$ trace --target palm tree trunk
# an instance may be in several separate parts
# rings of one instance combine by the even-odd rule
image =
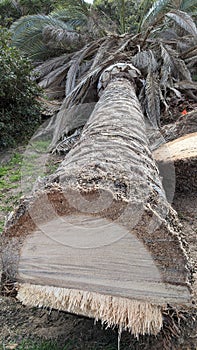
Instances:
[[[162,326],[162,312],[168,305],[186,307],[191,306],[190,265],[181,234],[176,214],[167,202],[157,168],[150,152],[145,130],[144,118],[135,91],[134,83],[123,77],[116,77],[108,84],[87,123],[78,142],[65,158],[57,172],[50,177],[46,185],[30,198],[24,200],[8,222],[4,231],[3,274],[4,281],[18,281],[18,298],[26,305],[42,305],[94,317],[109,325],[117,325],[121,328],[129,329],[133,334],[158,333]]]

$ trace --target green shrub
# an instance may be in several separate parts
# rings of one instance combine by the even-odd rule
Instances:
[[[17,4],[17,3],[12,0],[0,0],[0,25],[4,26],[9,27],[11,23],[17,19],[22,15],[20,9]]]
[[[51,0],[22,0],[18,1],[10,0],[0,0],[0,25],[2,26],[9,27],[14,21],[18,19],[22,16],[36,14],[38,13],[47,14],[53,10],[55,6],[56,2],[57,1]]]
[[[19,3],[23,17],[25,15],[30,15],[39,13],[46,14],[47,14],[53,10],[54,6],[54,0],[20,0]]]
[[[1,54],[0,59],[0,148],[3,148],[13,146],[17,143],[22,143],[31,135],[40,122],[41,116],[41,108],[36,98],[40,93],[40,91],[37,85],[32,79],[31,72],[32,74],[32,68],[30,62],[27,58],[22,57],[17,49],[9,45],[9,34],[7,30],[1,27],[0,28],[0,50]]]

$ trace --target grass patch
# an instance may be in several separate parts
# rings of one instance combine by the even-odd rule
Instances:
[[[64,346],[62,346],[60,347],[56,342],[48,341],[39,341],[37,342],[33,341],[29,340],[31,341],[25,340],[27,341],[24,341],[20,344],[18,344],[14,342],[4,345],[0,346],[0,350],[72,350],[73,348],[69,343]]]
[[[22,194],[20,188],[21,173],[22,159],[22,154],[18,153],[14,153],[11,158],[7,163],[0,166],[0,197],[1,201],[0,212],[0,235],[3,229],[5,217],[7,216],[9,212],[13,210],[14,206],[18,203],[18,201]]]
[[[3,229],[5,217],[7,216],[10,211],[12,211],[17,204],[21,196],[30,193],[34,184],[38,177],[43,177],[52,173],[57,169],[58,165],[59,164],[55,164],[53,158],[52,160],[48,159],[47,148],[49,144],[48,141],[37,141],[31,146],[30,151],[22,153],[15,152],[7,163],[0,166],[0,198],[1,202],[0,211],[0,235]],[[44,158],[40,157],[44,154]]]
[[[3,230],[4,226],[4,220],[0,220],[0,234]]]
[[[3,343],[2,347],[0,344],[0,350],[72,350],[76,349],[77,350],[81,349],[81,344],[77,343],[73,341],[69,341],[64,345],[57,344],[59,343],[55,341],[50,341],[42,340],[38,341],[26,340],[18,344],[14,342],[4,345]],[[90,345],[90,348],[87,344],[87,350],[104,350],[102,349],[109,350],[117,350],[117,347],[112,345],[106,345],[103,349],[103,346]]]
[[[18,201],[21,196],[21,191],[19,190],[20,186],[20,170],[22,162],[22,155],[19,153],[14,153],[9,161],[5,164],[1,166],[0,167],[0,197],[1,201],[0,212],[0,233],[2,232],[4,225],[4,221],[6,216],[9,212],[13,210],[14,206],[16,205]]]

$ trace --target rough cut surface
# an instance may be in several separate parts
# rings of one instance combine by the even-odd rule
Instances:
[[[197,109],[195,109],[190,112],[189,112],[185,115],[183,115],[176,120],[175,122],[165,125],[162,126],[160,130],[153,128],[153,127],[148,121],[146,127],[147,129],[147,134],[149,139],[150,145],[151,150],[155,150],[160,146],[167,143],[168,142],[175,140],[178,138],[188,134],[197,132]]]
[[[153,152],[153,156],[157,162],[164,182],[168,180],[166,174],[169,174],[169,169],[171,169],[171,175],[173,170],[175,171],[175,175],[176,191],[183,192],[197,192],[197,172],[196,168],[197,162],[197,133],[190,133],[165,144],[161,146],[155,151]]]
[[[120,320],[114,307],[115,317],[111,322],[106,310],[97,314],[91,305],[91,314],[105,322],[129,328],[136,335],[144,330],[154,334],[158,332],[161,325],[160,319],[163,307],[170,302],[174,306],[183,305],[187,307],[191,305],[191,276],[188,249],[182,236],[176,214],[167,201],[157,169],[148,146],[143,117],[134,87],[127,79],[119,78],[110,82],[96,106],[83,132],[79,141],[69,153],[56,173],[50,177],[47,183],[30,198],[25,199],[7,223],[4,235],[3,270],[3,280],[19,281],[19,290],[26,290],[25,297],[20,297],[22,301],[28,300],[26,282],[31,283],[35,293],[31,300],[31,305],[38,305],[40,297],[40,304],[46,307],[40,284],[49,293],[51,287],[63,288],[65,297],[69,299],[68,290],[80,290],[83,299],[87,293],[98,293],[100,298],[104,298],[104,305],[109,296],[116,298],[118,308],[122,305],[121,298],[130,299],[135,318],[131,320],[128,307]],[[150,312],[150,317],[144,326],[145,319],[142,311],[137,312],[140,304],[145,302]],[[93,234],[96,220],[100,220],[96,246]],[[58,288],[55,294],[56,300],[49,305],[54,308],[58,302],[61,308],[60,294]],[[153,327],[154,313],[156,307],[159,311],[157,326]],[[81,301],[78,313],[82,314],[86,308]],[[84,214],[86,219],[85,225],[86,246],[83,237]],[[110,279],[118,282],[111,290],[109,283]],[[57,251],[63,258],[62,262],[57,262]],[[50,250],[48,240],[52,240],[51,246],[60,245]],[[127,276],[130,267],[134,275]],[[131,282],[126,290],[126,281]],[[91,231],[87,226],[93,224]],[[138,250],[132,243],[138,244]],[[93,262],[88,267],[88,261]],[[71,287],[66,290],[66,285]],[[152,268],[147,270],[148,265]]]

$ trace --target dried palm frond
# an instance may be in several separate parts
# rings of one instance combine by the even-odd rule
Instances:
[[[105,56],[109,51],[111,49],[114,47],[114,41],[112,41],[110,36],[106,38],[105,39],[101,44],[100,42],[100,44],[94,58],[92,62],[91,68],[89,69],[92,69],[98,65],[99,64],[101,64]]]
[[[173,76],[179,79],[179,77],[190,81],[192,80],[190,72],[185,63],[179,56],[178,52],[168,45],[165,45],[165,50],[168,54],[170,58],[172,65],[171,64],[172,72]]]
[[[178,10],[172,10],[165,15],[174,21],[182,28],[187,32],[194,36],[195,38],[197,35],[197,29],[195,24],[191,16],[185,12]]]
[[[69,60],[71,56],[71,54],[63,54],[63,55],[53,58],[49,59],[42,63],[37,66],[34,70],[35,76],[36,74],[37,79],[42,80],[40,79],[44,78],[50,73],[66,64]]]
[[[94,68],[89,70],[86,75],[80,78],[78,83],[70,93],[66,96],[66,100],[65,101],[66,107],[69,107],[75,103],[77,103],[82,102],[87,94],[87,93],[91,86],[93,86],[98,80],[99,76],[103,69],[117,61],[117,60],[122,61],[122,53],[119,49],[123,46],[121,39],[118,46],[118,43],[117,45],[116,37],[112,36],[111,41],[115,40],[116,45],[115,46],[115,51],[111,53],[111,55],[106,54],[106,58],[98,65]],[[108,45],[108,39],[106,40],[105,38],[106,48]],[[126,55],[124,57],[124,61],[128,61],[128,59]],[[131,41],[131,37],[130,35],[130,39]],[[104,41],[103,44],[104,46]]]
[[[81,130],[89,118],[95,106],[95,103],[83,103],[85,104],[73,105],[72,107],[68,108],[63,104],[56,117],[54,131],[53,138],[50,145],[50,150],[55,151],[56,153],[57,149],[56,147],[58,143],[61,147],[61,150],[64,143],[64,140],[67,140],[67,137],[74,133],[75,131],[79,129]]]
[[[182,55],[186,54],[187,56],[187,52],[193,51],[195,48],[197,43],[196,38],[188,34],[188,35],[183,36],[179,36],[177,39],[176,44],[176,49],[180,54],[180,56],[181,58],[185,56]]]
[[[181,57],[184,61],[187,67],[191,73],[191,75],[194,75],[194,77],[197,73],[197,46],[192,45],[194,46],[190,48],[181,53]]]
[[[181,54],[181,58],[183,58],[187,60],[188,59],[196,56],[197,54],[197,46],[193,45],[192,44],[192,48],[191,46],[188,50],[186,50],[182,53]]]
[[[188,81],[184,80],[186,81],[180,81],[175,83],[175,87],[179,88],[183,90],[197,90],[197,82],[192,81]]]
[[[160,125],[160,90],[158,78],[158,74],[150,69],[148,75],[146,79],[145,94],[146,92],[145,103],[145,107],[147,116],[151,123],[157,129]]]
[[[170,74],[171,76],[171,72],[173,69],[174,65],[170,55],[167,50],[164,44],[160,43],[161,53],[162,63],[160,75],[161,75],[160,84],[160,85],[164,90],[166,94],[166,89],[169,78]]]
[[[66,96],[73,90],[76,85],[76,78],[79,71],[80,65],[81,64],[83,60],[87,59],[94,55],[96,51],[105,39],[102,38],[97,41],[95,41],[92,43],[87,45],[81,50],[76,53],[78,54],[75,54],[71,62],[70,67],[68,71],[66,82]]]
[[[193,44],[195,40],[192,36],[180,38],[177,34],[171,38],[148,38],[144,39],[144,36],[139,34],[135,36],[128,34],[123,36],[111,35],[93,41],[72,55],[64,55],[57,59],[53,59],[36,68],[40,75],[40,85],[50,90],[50,94],[54,93],[54,96],[62,97],[63,101],[59,112],[57,116],[57,123],[59,126],[53,140],[53,144],[59,141],[71,132],[85,124],[89,116],[89,112],[84,115],[82,105],[87,102],[90,103],[95,103],[98,99],[96,88],[99,78],[104,69],[115,63],[131,63],[143,73],[137,83],[137,91],[142,107],[148,118],[155,127],[160,126],[160,105],[164,104],[165,108],[168,109],[168,104],[167,97],[173,93],[180,97],[182,91],[188,93],[188,89],[181,88],[181,82],[192,82],[190,67],[194,70],[193,62],[195,62],[196,50]],[[188,42],[184,49],[177,44],[181,41]],[[73,117],[73,110],[77,111]],[[169,33],[175,33],[172,29]],[[40,73],[43,69],[44,73]],[[90,96],[90,92],[94,93]]]
[[[196,56],[186,59],[185,61],[187,65],[188,69],[190,69],[190,70],[194,67],[195,72],[197,70],[196,66],[197,68],[197,54]]]
[[[132,64],[136,67],[141,71],[146,74],[147,74],[151,66],[151,68],[154,72],[156,70],[158,65],[156,60],[154,56],[154,54],[152,50],[146,50],[138,52],[136,55],[133,56],[131,60]]]
[[[79,139],[81,134],[82,128],[83,127],[76,129],[72,135],[71,136],[67,136],[56,145],[53,150],[52,153],[63,154],[65,154],[69,152],[74,145]]]
[[[52,71],[48,74],[39,82],[39,86],[46,89],[47,88],[48,88],[61,85],[61,82],[65,80],[66,74],[69,68],[69,63],[68,63],[64,65],[60,67],[59,67]]]
[[[75,31],[73,31],[48,25],[44,27],[42,31],[43,41],[45,45],[49,48],[59,49],[63,49],[67,52],[73,51],[77,48],[78,48],[84,44],[84,41],[82,36]]]

